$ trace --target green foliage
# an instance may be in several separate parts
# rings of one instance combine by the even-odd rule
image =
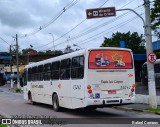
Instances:
[[[158,59],[160,59],[160,52],[156,52],[157,58]]]
[[[47,52],[39,51],[38,54],[41,55],[51,55],[55,54],[55,56],[58,56],[63,54],[63,52],[59,50],[52,51],[50,50],[45,51]]]
[[[160,40],[160,0],[155,0],[154,3],[153,8],[151,8],[151,18],[152,26],[152,30],[154,30],[154,32],[158,37]]]
[[[40,52],[39,50],[38,55],[45,55],[45,52],[41,51]]]
[[[22,55],[28,55],[26,54],[30,51],[38,52],[37,51],[31,48],[27,48],[22,50]]]
[[[160,108],[152,109],[154,108],[149,108],[145,109],[145,110],[157,113],[160,113]]]
[[[20,93],[21,91],[21,89],[20,88],[16,88],[15,91],[16,93]]]
[[[142,53],[146,53],[145,46],[144,47],[145,42],[143,38],[142,40],[142,34],[140,37],[137,32],[135,32],[131,34],[130,32],[124,33],[116,32],[118,33],[113,34],[115,33],[113,33],[111,38],[106,38],[105,36],[105,39],[101,46],[102,47],[120,47],[119,44],[120,41],[125,41],[126,47],[127,48],[133,49],[132,50],[134,54]]]
[[[50,50],[47,50],[45,54],[52,54],[55,53]]]
[[[0,127],[8,127],[8,125],[0,124]]]

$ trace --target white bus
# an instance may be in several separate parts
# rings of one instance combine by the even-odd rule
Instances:
[[[104,48],[96,48],[84,49],[60,56],[41,61],[36,63],[30,64],[25,67],[24,76],[24,99],[29,100],[32,105],[37,102],[52,105],[55,111],[59,111],[61,107],[72,109],[81,108],[85,108],[91,110],[104,107],[117,105],[130,104],[135,102],[135,79],[133,57],[131,49],[119,48],[113,48],[108,47]]]

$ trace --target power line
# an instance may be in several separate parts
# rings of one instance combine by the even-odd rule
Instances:
[[[80,45],[91,41],[101,37],[114,31],[114,30],[116,30],[133,21],[134,20],[138,18],[138,16],[135,16],[128,20],[127,20],[125,22],[123,22],[112,27],[108,28],[108,30],[112,29],[112,30],[104,34],[103,33],[106,32],[107,30],[104,31],[99,33],[99,34],[96,34],[86,39],[83,40],[74,44],[78,44]],[[139,15],[143,15],[144,13]],[[101,35],[102,33],[103,35]],[[98,35],[100,35],[99,37]],[[112,28],[115,28],[115,29]],[[87,41],[87,40],[89,40]],[[98,37],[97,37],[98,36]]]
[[[89,37],[79,42],[75,43],[75,44],[83,44],[89,42],[93,40],[101,37],[112,32],[117,29],[123,26],[138,18],[138,16],[136,16],[130,19],[125,21],[125,22],[123,22],[116,25],[115,26],[108,28],[108,30],[113,29],[112,31],[110,31],[104,34],[103,33],[106,32],[107,30],[105,30],[99,33],[91,36],[91,37]],[[114,27],[115,29],[113,29]],[[102,36],[101,34],[103,34]],[[98,35],[100,35],[99,37]],[[96,37],[97,35],[98,37]],[[90,38],[91,40],[89,40]],[[87,41],[88,39],[89,41]],[[94,38],[92,39],[92,38]],[[144,13],[143,13],[144,14]],[[142,14],[141,15],[142,15]],[[95,37],[96,37],[96,38]],[[57,45],[56,46],[57,46]],[[50,48],[49,49],[50,49]]]
[[[57,20],[62,14],[68,10],[73,6],[79,2],[81,0],[73,0],[73,1],[66,5],[59,13],[46,24],[42,26],[41,26],[36,30],[30,33],[26,34],[23,36],[21,37],[26,37],[31,36],[37,33],[43,29],[47,28],[47,27]]]
[[[131,12],[127,12],[109,21],[102,24],[100,24],[100,25],[90,29],[90,30],[87,31],[83,33],[79,34],[74,37],[70,38],[69,41],[72,41],[83,36],[85,36],[90,33],[93,32],[102,27],[104,27],[104,26],[114,22],[120,19],[120,18],[124,18],[122,17],[129,15],[127,14]],[[56,45],[55,46],[61,45],[62,44],[66,42],[62,42]],[[139,8],[138,10],[142,8],[137,7],[136,9]]]
[[[10,46],[10,44],[5,40],[1,37],[0,38],[1,40]]]
[[[89,30],[83,33],[81,33],[69,39],[69,41],[74,40],[80,37],[88,34],[100,28],[100,27],[104,27],[102,26],[109,24],[108,22],[103,24],[102,24],[96,27],[97,28],[92,28]],[[120,17],[121,18],[128,13],[130,13],[131,12],[127,12],[127,13],[125,13],[121,15],[120,16],[115,18],[114,20],[113,18],[113,21],[108,21],[111,23],[115,20],[116,21],[117,19],[118,21]],[[129,2],[123,6],[123,7],[131,3],[132,2],[134,1],[131,1]],[[62,42],[56,45],[54,46],[57,46],[66,42]],[[73,30],[71,29],[70,31],[64,34],[64,36],[70,32]],[[42,46],[48,46],[46,45],[52,44],[50,43],[52,42],[48,43]],[[62,35],[61,37],[55,40],[56,41],[60,39],[62,37],[63,37]],[[137,8],[141,7],[142,6],[138,6]],[[41,46],[39,47],[37,48],[41,48]],[[106,0],[105,4],[107,2]],[[121,6],[121,8],[122,8],[122,7]],[[135,7],[135,9],[136,9],[136,8]],[[86,19],[85,18],[85,20],[86,20]],[[83,21],[82,22],[83,24]],[[80,24],[81,24],[81,23],[80,22]]]
[[[81,42],[78,42],[74,44],[78,44],[80,45],[92,41],[93,39],[96,39],[99,38],[107,34],[108,34],[112,32],[115,30],[121,28],[123,26],[127,24],[138,18],[138,16],[136,16],[122,23],[119,24],[115,26],[108,29],[111,29],[115,27],[118,27],[102,35],[100,35],[101,34],[104,33],[106,30],[100,33],[90,37],[84,40],[82,40]],[[93,38],[93,37],[96,37],[96,38]],[[98,35],[100,35],[99,37]],[[96,37],[97,35],[98,37]],[[89,40],[90,38],[91,40]],[[89,41],[87,41],[88,39]],[[144,14],[144,13],[143,13]],[[142,15],[142,14],[141,15]],[[93,38],[93,39],[92,38]],[[87,41],[87,42],[86,41]],[[82,43],[83,42],[83,43]]]
[[[86,30],[83,30],[83,31],[87,31],[88,28],[89,29],[93,26],[94,26],[104,20],[106,19],[104,18],[102,19],[99,21],[98,21],[87,28]],[[127,5],[133,2],[134,1],[136,0],[131,0],[131,1],[119,8],[120,9],[121,9]],[[79,33],[83,32],[81,31]],[[105,1],[105,3],[106,3],[106,2]],[[135,7],[135,9],[136,9],[136,8]]]
[[[68,34],[79,26],[87,20],[86,18],[84,19],[74,27],[70,30],[61,36],[59,38],[55,39],[55,42],[62,38],[66,35]],[[36,49],[49,45],[51,42],[48,43],[42,46],[37,47]],[[109,0],[108,0],[104,2],[100,7],[104,6]]]

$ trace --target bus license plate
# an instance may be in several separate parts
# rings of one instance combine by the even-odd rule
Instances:
[[[116,94],[116,90],[108,90],[108,94]]]

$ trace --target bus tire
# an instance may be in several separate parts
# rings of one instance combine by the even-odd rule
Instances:
[[[52,98],[52,100],[53,110],[57,112],[61,110],[60,109],[59,102],[57,94],[54,94]]]
[[[29,93],[29,96],[28,96],[30,104],[33,105],[35,105],[35,103],[32,99],[32,95],[33,94]]]

